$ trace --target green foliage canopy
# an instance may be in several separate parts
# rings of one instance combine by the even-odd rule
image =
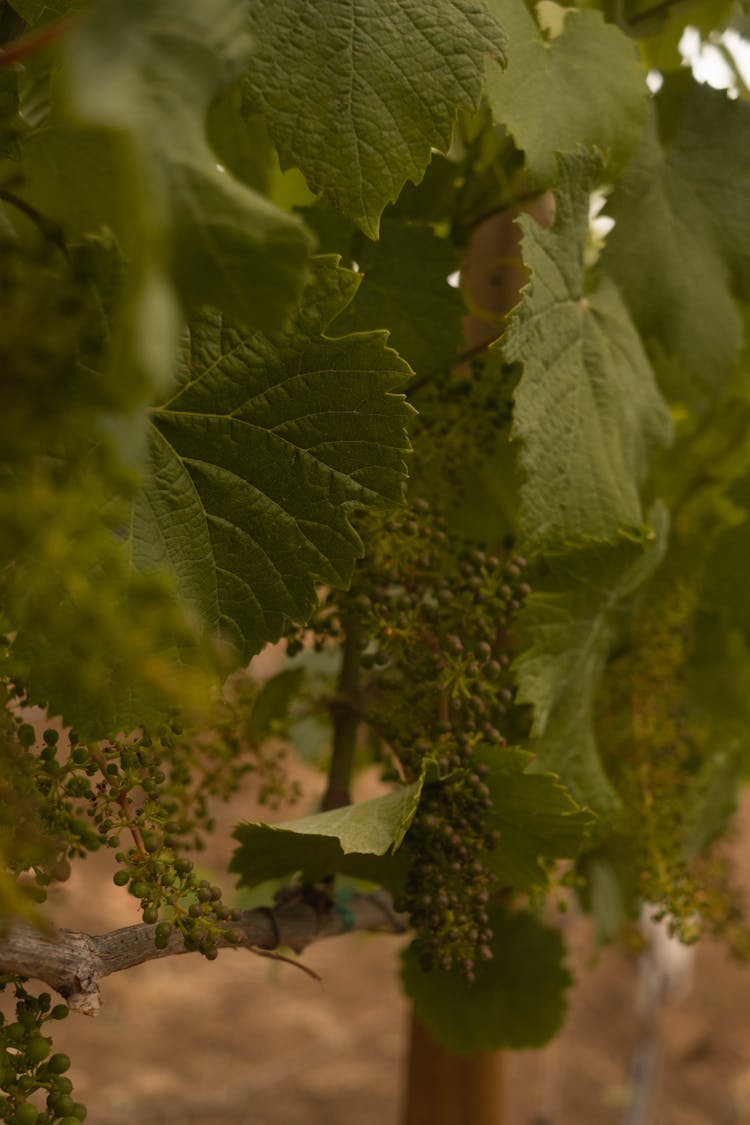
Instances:
[[[518,0],[294,0],[11,1],[0,10],[0,325],[1,445],[0,598],[6,785],[0,792],[0,850],[11,875],[87,850],[95,837],[67,819],[38,778],[43,751],[20,725],[19,706],[41,706],[71,738],[70,770],[99,742],[118,755],[91,768],[137,770],[121,734],[139,730],[142,770],[157,729],[163,754],[179,755],[181,722],[200,721],[218,682],[264,646],[311,619],[321,584],[334,594],[357,579],[377,535],[403,552],[410,538],[377,514],[408,500],[440,507],[443,539],[461,533],[474,553],[456,561],[483,590],[495,553],[521,552],[530,566],[523,608],[508,588],[515,624],[494,631],[504,659],[507,731],[470,731],[467,742],[486,780],[445,756],[443,735],[417,751],[422,764],[375,801],[287,822],[240,825],[233,869],[249,887],[280,876],[358,874],[400,893],[407,884],[422,808],[469,783],[482,793],[496,846],[487,860],[504,902],[492,907],[496,944],[471,987],[458,972],[428,973],[412,951],[403,977],[421,1015],[453,1050],[538,1044],[556,1031],[564,1008],[560,941],[533,911],[556,880],[555,860],[575,862],[582,898],[610,933],[655,886],[678,928],[707,903],[690,862],[725,826],[748,755],[749,614],[746,603],[750,461],[750,108],[740,76],[733,96],[698,85],[675,48],[688,17],[706,38],[748,23],[736,4],[589,3],[582,9]],[[346,647],[373,606],[348,606],[340,680],[321,694],[312,652],[259,698],[242,736],[258,747],[311,695],[336,725],[352,676]],[[468,285],[494,221],[506,222],[540,198],[555,199],[552,224],[519,218],[520,244],[484,261],[485,276],[523,278],[503,308]],[[445,724],[476,704],[478,664],[451,631],[434,702]],[[381,589],[383,622],[398,635],[407,583]],[[146,846],[127,875],[150,913]],[[25,896],[5,877],[0,884],[2,910],[30,912]],[[434,616],[452,593],[435,578],[418,607]],[[597,196],[613,225],[602,246],[589,217]],[[377,691],[388,681],[375,649],[364,647]],[[149,773],[143,791],[158,826],[158,785]],[[647,67],[661,68],[659,94],[649,93]],[[461,339],[478,323],[485,327],[479,344]],[[650,692],[639,667],[668,690]],[[328,632],[321,659],[342,639]]]

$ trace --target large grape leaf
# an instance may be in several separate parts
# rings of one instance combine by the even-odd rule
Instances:
[[[245,2],[238,0],[100,0],[66,37],[67,84],[73,108],[81,120],[103,128],[122,131],[130,140],[135,163],[128,171],[142,190],[137,243],[164,244],[183,300],[192,305],[208,303],[251,325],[280,325],[302,286],[310,241],[299,220],[282,212],[244,184],[220,169],[206,139],[205,118],[212,99],[229,85],[247,63],[250,51]],[[71,183],[56,177],[55,189],[75,193],[78,177]]]
[[[487,824],[501,834],[497,848],[489,854],[487,862],[503,884],[527,890],[546,886],[548,877],[540,862],[541,858],[572,858],[577,855],[594,819],[591,813],[577,805],[555,774],[526,772],[534,756],[524,751],[508,749],[499,754],[495,751],[476,756],[487,766],[488,771],[484,780],[490,790],[492,805],[487,814]]]
[[[528,217],[522,217],[524,260],[533,274],[501,345],[507,358],[523,363],[523,372],[515,396],[514,438],[520,439],[521,493],[521,521],[525,550],[532,553],[565,549],[566,545],[587,539],[614,540],[623,529],[634,534],[643,522],[639,490],[648,470],[651,453],[671,440],[671,422],[634,326],[615,287],[609,282],[586,294],[583,252],[588,226],[589,193],[597,168],[582,155],[562,160],[555,225],[546,231]]]
[[[448,284],[447,277],[459,269],[460,263],[457,253],[449,242],[440,238],[429,228],[386,219],[382,224],[380,241],[366,244],[355,252],[364,280],[354,300],[336,324],[337,331],[350,331],[389,327],[391,343],[413,368],[418,379],[429,378],[449,370],[455,361],[461,338],[461,322],[464,306],[459,291]]]
[[[560,935],[529,912],[508,913],[495,907],[490,913],[490,921],[494,934],[493,959],[476,966],[476,982],[469,985],[459,970],[423,972],[411,947],[403,956],[402,979],[405,990],[412,999],[416,1016],[444,1046],[456,1054],[468,1055],[478,1051],[503,1048],[518,1049],[543,1046],[560,1029],[566,1009],[566,991],[573,981],[563,964],[564,948]]]
[[[28,24],[32,25],[44,20],[62,17],[72,10],[75,10],[83,6],[84,0],[11,0],[11,6]]]
[[[635,45],[619,28],[605,22],[599,11],[563,8],[546,0],[537,6],[547,35],[540,27],[523,0],[488,0],[488,6],[508,34],[508,67],[504,73],[494,66],[487,69],[487,94],[496,119],[507,127],[519,148],[523,149],[532,182],[544,185],[554,182],[557,175],[555,153],[575,153],[581,146],[598,148],[614,166],[624,162],[639,142],[647,112],[647,92],[645,74],[638,61]]]
[[[233,834],[240,843],[233,856],[229,869],[240,874],[240,885],[255,886],[265,881],[301,873],[304,880],[311,881],[338,872],[354,874],[389,885],[394,853],[398,851],[417,810],[424,780],[422,776],[415,782],[384,796],[288,822],[272,825],[259,822],[246,822],[237,826]]]
[[[306,621],[315,602],[315,579],[340,587],[348,582],[362,545],[347,516],[353,506],[398,504],[405,474],[404,456],[409,446],[403,429],[411,410],[402,395],[390,393],[409,376],[409,366],[387,347],[384,331],[329,338],[324,330],[352,298],[360,281],[355,273],[338,269],[334,257],[317,259],[312,280],[288,328],[275,334],[247,333],[227,323],[219,313],[207,312],[191,322],[176,393],[152,412],[151,468],[146,491],[134,506],[130,542],[135,563],[148,569],[168,566],[177,576],[180,592],[211,628],[220,628],[246,658],[280,635],[286,623]]]
[[[369,235],[377,238],[380,215],[388,202],[396,199],[406,180],[420,180],[429,161],[432,148],[447,151],[457,107],[476,108],[481,93],[483,55],[502,60],[504,34],[482,3],[471,0],[291,0],[256,0],[248,7],[255,49],[248,77],[249,104],[254,109],[260,107],[265,114],[284,167],[300,166],[314,191],[323,191]]]
[[[595,698],[603,667],[631,612],[632,598],[660,563],[666,547],[667,523],[665,511],[657,507],[652,511],[653,537],[648,546],[623,538],[617,544],[593,545],[554,560],[554,576],[545,589],[533,592],[519,618],[519,628],[529,645],[516,662],[519,702],[533,706],[532,745],[542,766],[556,772],[574,799],[602,813],[612,812],[618,800],[601,766],[594,735],[593,714]]]
[[[710,402],[722,381],[731,373],[740,350],[742,326],[732,295],[750,296],[750,105],[694,82],[688,71],[668,76],[655,102],[653,117],[642,145],[609,197],[606,213],[616,221],[604,247],[600,265],[614,277],[644,338],[678,359],[687,395],[692,384],[706,403]]]
[[[718,39],[720,33],[735,18],[740,17],[741,5],[729,0],[685,0],[678,4],[653,4],[651,0],[625,0],[620,10],[621,26],[639,39],[639,48],[646,68],[665,72],[685,66],[679,44],[687,27],[698,30],[703,38]]]

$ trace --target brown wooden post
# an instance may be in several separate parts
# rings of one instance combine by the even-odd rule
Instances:
[[[469,1057],[454,1055],[434,1041],[425,1028],[412,1016],[406,1082],[401,1125],[505,1125],[504,1102],[504,1057],[502,1052],[481,1052]],[[550,226],[554,216],[554,199],[549,192],[522,207],[504,211],[490,217],[477,228],[469,246],[462,272],[462,283],[473,311],[464,318],[464,341],[466,351],[472,353],[495,340],[502,332],[506,314],[518,303],[520,291],[527,279],[520,248],[520,231],[513,221],[523,211],[530,213],[541,225]]]
[[[410,1049],[403,1119],[403,1125],[503,1125],[503,1054],[499,1052],[482,1052],[470,1057],[457,1056],[447,1051],[434,1041],[427,1031],[416,1019],[412,1018]]]

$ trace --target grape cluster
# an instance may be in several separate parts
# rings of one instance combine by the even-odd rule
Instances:
[[[722,875],[722,863],[695,854],[695,814],[711,781],[712,765],[717,761],[715,732],[708,723],[696,721],[694,687],[689,676],[697,610],[697,590],[687,583],[672,580],[667,588],[662,582],[650,590],[629,639],[629,648],[619,652],[607,667],[598,700],[597,727],[604,763],[623,803],[615,829],[620,855],[629,857],[631,883],[641,901],[660,905],[652,910],[655,920],[666,920],[670,931],[686,943],[696,942],[703,932],[728,920],[733,942],[750,950],[747,938],[731,917],[731,888]]]
[[[448,498],[455,506],[473,495],[478,481],[486,477],[489,464],[491,477],[496,476],[497,467],[493,462],[497,450],[507,442],[512,415],[512,393],[515,377],[513,366],[503,364],[497,352],[471,358],[464,371],[449,371],[443,376],[418,385],[409,396],[419,412],[412,431],[414,455],[410,465],[410,478],[419,495],[440,508]]]
[[[0,1120],[20,1125],[79,1125],[87,1116],[86,1107],[72,1097],[73,1086],[66,1074],[70,1066],[70,1058],[62,1053],[52,1053],[52,1039],[44,1034],[45,1024],[66,1018],[69,1010],[65,1004],[52,1005],[50,995],[45,992],[35,995],[26,990],[24,978],[4,973],[0,978],[0,991],[13,988],[16,1004],[15,1021],[10,1022],[0,1014]],[[46,1093],[45,1109],[37,1108]]]
[[[155,944],[165,949],[173,930],[179,930],[186,947],[215,958],[219,937],[232,940],[234,913],[223,903],[220,889],[199,877],[187,852],[202,849],[204,834],[212,831],[211,799],[227,799],[250,770],[258,780],[261,799],[270,804],[292,795],[284,777],[282,755],[247,738],[248,716],[257,688],[252,682],[216,707],[214,737],[184,731],[176,719],[155,729],[101,743],[86,743],[73,731],[44,730],[39,740],[34,727],[9,709],[4,712],[18,748],[16,772],[6,793],[0,785],[0,824],[7,810],[16,830],[16,854],[6,857],[19,875],[19,884],[34,901],[44,901],[49,883],[68,879],[71,859],[103,847],[117,849],[115,883],[126,888],[139,901],[144,922],[156,925]],[[131,846],[123,848],[123,835]]]
[[[438,779],[426,782],[418,812],[406,840],[410,866],[404,891],[396,906],[410,911],[423,966],[459,970],[471,981],[477,962],[490,956],[489,901],[497,887],[487,856],[498,844],[497,834],[486,826],[491,800],[482,753],[502,750],[508,737],[520,735],[519,709],[515,708],[509,671],[512,623],[530,589],[523,580],[524,558],[487,551],[451,531],[441,513],[420,497],[398,515],[367,527],[363,536],[371,547],[348,592],[329,594],[312,624],[318,646],[351,635],[355,619],[361,666],[370,676],[363,689],[365,718],[377,735],[398,776],[409,782],[418,779],[427,760],[434,762]]]
[[[458,968],[470,983],[474,981],[476,962],[490,959],[492,935],[487,907],[496,886],[494,875],[485,863],[485,853],[496,848],[499,838],[496,832],[485,827],[485,814],[492,802],[489,788],[482,780],[485,768],[479,764],[473,771],[463,769],[439,783],[425,786],[417,817],[408,837],[411,860],[403,896],[396,905],[408,909],[418,934],[414,947],[426,972],[435,967],[447,971]]]

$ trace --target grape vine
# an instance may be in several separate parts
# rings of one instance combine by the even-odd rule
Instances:
[[[278,897],[263,908],[272,951],[276,909],[298,902],[337,933],[349,926],[347,877],[376,884],[381,924],[414,931],[402,979],[436,1036],[460,1050],[446,1013],[465,1003],[468,1050],[542,1044],[561,1025],[567,981],[561,945],[541,906],[562,879],[573,887],[602,939],[617,937],[647,905],[687,941],[711,929],[744,954],[749,942],[722,844],[750,758],[750,602],[745,593],[750,544],[750,107],[738,68],[730,94],[701,85],[679,59],[684,22],[695,15],[709,41],[748,24],[731,6],[633,8],[530,6],[523,0],[402,0],[386,18],[377,0],[358,0],[357,34],[342,3],[258,0],[0,1],[0,923],[0,980],[17,1007],[0,1028],[0,1117],[39,1124],[84,1120],[50,1030],[64,1012],[2,958],[16,927],[53,925],[54,887],[85,854],[103,851],[155,954],[187,949],[211,960],[241,937],[235,901],[198,864],[219,802],[246,790],[273,815],[298,795],[278,739],[294,744],[313,723],[328,777],[321,809],[273,827],[257,820],[236,826],[231,870],[247,888],[276,883]],[[284,641],[287,662],[263,684],[240,672],[267,644]],[[376,762],[385,788],[372,802],[351,802],[355,771]],[[513,999],[530,982],[540,991],[535,1011]]]

